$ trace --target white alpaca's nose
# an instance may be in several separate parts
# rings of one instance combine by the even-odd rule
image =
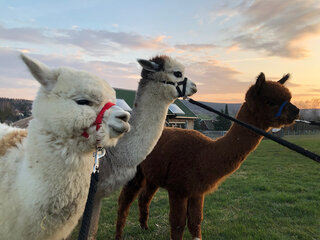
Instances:
[[[192,82],[190,90],[191,90],[191,94],[193,94],[197,92],[197,88],[196,84]]]
[[[189,91],[185,94],[188,96],[190,96],[196,93],[197,92],[197,88],[196,84],[189,80],[191,82],[190,85],[189,90],[188,88]]]
[[[128,122],[130,118],[130,114],[119,107],[117,106],[113,106],[111,109],[110,120],[109,118],[108,124],[110,128],[110,137],[112,138],[116,138],[120,136],[122,134],[129,131],[130,130],[130,126]]]
[[[115,114],[115,118],[117,118],[122,121],[127,122],[128,122],[130,118],[130,114],[129,113],[125,111],[120,111],[122,112],[118,112]]]

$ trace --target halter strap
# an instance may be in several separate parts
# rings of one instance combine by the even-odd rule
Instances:
[[[92,126],[96,125],[96,131],[98,131],[101,127],[102,120],[104,115],[105,111],[109,109],[113,106],[115,105],[115,104],[111,102],[107,102],[98,114],[96,119],[94,123],[93,122]],[[89,135],[86,130],[82,133],[82,137],[89,138]]]
[[[278,111],[275,116],[276,117],[280,117],[282,113],[283,109],[288,102],[289,101],[284,101],[281,105]]]
[[[189,79],[185,78],[184,79],[184,80],[179,82],[175,82],[161,81],[161,82],[165,84],[169,84],[175,86],[179,95],[179,97],[183,97],[185,96],[187,81]],[[181,89],[179,87],[179,85],[183,85],[183,88],[181,92]]]

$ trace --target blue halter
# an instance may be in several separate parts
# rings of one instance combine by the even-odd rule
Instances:
[[[275,116],[276,117],[280,117],[282,113],[283,109],[288,102],[289,101],[284,101],[281,105],[278,111]]]

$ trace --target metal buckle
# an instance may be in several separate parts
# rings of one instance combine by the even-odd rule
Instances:
[[[94,151],[93,156],[95,159],[93,169],[93,173],[99,172],[99,159],[106,155],[106,149],[102,147],[97,147],[95,153]]]

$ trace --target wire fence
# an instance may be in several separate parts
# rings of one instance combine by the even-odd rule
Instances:
[[[202,131],[204,130],[200,130],[198,131],[209,137],[213,139],[215,139],[223,136],[228,132],[226,131],[214,131],[208,130]]]
[[[282,130],[272,133],[274,135],[280,137],[288,136],[293,135],[320,135],[320,129],[312,129],[314,130],[306,129],[303,130],[301,129],[292,130],[288,129],[282,129]],[[207,130],[205,131],[201,130],[198,132],[200,132],[209,137],[213,139],[215,139],[223,136],[228,132],[226,131],[213,131]]]
[[[288,130],[284,129],[286,130],[282,130],[278,132],[274,133],[273,134],[280,137],[294,135],[320,135],[320,130],[315,129],[313,130],[309,130],[307,129],[303,130],[299,129],[295,130]]]

